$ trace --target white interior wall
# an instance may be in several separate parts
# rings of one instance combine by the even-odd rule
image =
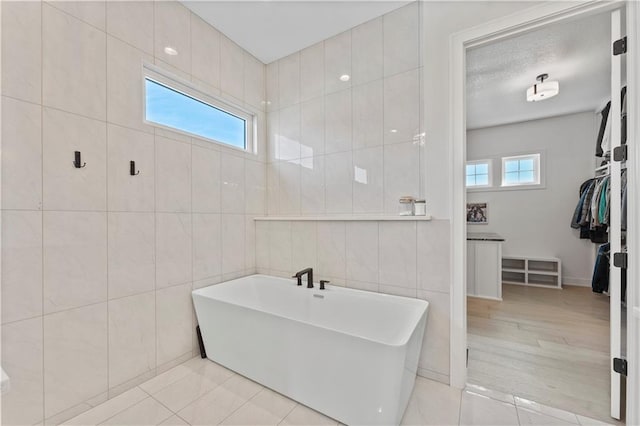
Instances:
[[[573,230],[569,225],[578,199],[580,183],[593,176],[595,161],[595,143],[599,122],[598,118],[592,111],[569,115],[467,131],[467,160],[475,160],[495,158],[493,162],[493,188],[486,190],[468,190],[467,202],[488,202],[489,225],[468,225],[468,232],[495,232],[504,237],[503,256],[557,257],[561,259],[564,284],[590,285],[593,265],[594,245],[591,241],[579,239],[579,230]],[[545,185],[537,189],[500,189],[500,157],[523,153],[543,152],[543,169]]]

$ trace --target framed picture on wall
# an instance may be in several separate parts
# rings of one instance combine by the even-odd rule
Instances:
[[[488,224],[488,204],[485,202],[481,202],[477,203],[467,203],[466,210],[467,224]]]

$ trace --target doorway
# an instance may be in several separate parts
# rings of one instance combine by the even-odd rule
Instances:
[[[593,5],[574,8],[566,8],[550,6],[538,9],[535,13],[524,13],[519,17],[520,22],[516,17],[509,22],[496,22],[481,28],[477,28],[455,36],[452,41],[453,57],[452,66],[454,77],[451,88],[453,107],[452,127],[454,142],[463,142],[465,138],[464,129],[456,124],[457,120],[464,122],[464,109],[459,108],[466,103],[459,82],[464,82],[464,49],[476,44],[485,44],[490,41],[504,38],[508,36],[542,27],[551,23],[563,20],[569,21],[606,11],[603,5]],[[464,371],[460,374],[455,374],[455,366],[460,366],[464,360],[462,351],[467,345],[461,331],[465,331],[466,323],[462,324],[458,322],[460,318],[465,318],[467,308],[464,295],[466,289],[459,284],[465,283],[465,269],[460,265],[459,258],[465,259],[466,250],[464,242],[465,236],[465,196],[454,192],[454,228],[453,257],[454,261],[453,274],[454,289],[452,299],[452,382],[459,386],[461,381],[466,379]],[[464,147],[454,143],[453,150],[454,163],[458,170],[462,171],[462,161],[465,157]],[[463,185],[464,174],[460,173],[459,177],[454,173],[455,179],[454,186],[459,192]],[[492,212],[491,205],[485,207],[490,221]],[[517,291],[510,291],[511,296],[517,296]],[[526,23],[527,27],[521,24]]]

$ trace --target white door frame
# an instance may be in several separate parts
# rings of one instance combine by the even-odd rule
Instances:
[[[465,92],[466,80],[465,53],[468,48],[536,29],[542,26],[568,19],[599,13],[618,8],[626,4],[631,13],[627,14],[628,50],[627,61],[636,65],[635,72],[640,70],[636,49],[640,35],[631,29],[629,24],[640,18],[639,5],[618,1],[605,2],[592,0],[577,2],[550,2],[503,17],[452,35],[449,42],[449,103],[448,126],[451,138],[450,151],[452,177],[450,191],[452,199],[451,272],[452,284],[450,298],[451,319],[450,328],[450,382],[453,387],[464,388],[466,381],[466,351],[467,347],[466,318],[466,221],[465,216],[466,194],[464,179],[466,152],[466,113]],[[640,131],[637,118],[638,96],[637,84],[639,79],[634,75],[628,75],[627,101],[630,133],[629,141],[634,141]],[[629,239],[636,242],[629,249],[638,256],[638,241],[640,237],[638,215],[640,206],[631,195],[629,200],[628,229],[635,234]],[[640,188],[639,176],[640,154],[630,144],[630,170],[628,178],[636,188]],[[629,257],[629,288],[640,278],[636,269],[640,264],[639,259]],[[640,424],[639,408],[635,407],[627,418],[628,424]],[[631,354],[630,366],[637,376],[639,354]],[[638,289],[633,288],[629,294],[633,295]],[[628,398],[635,395],[637,401],[638,394],[629,394]],[[637,336],[627,336],[636,340]],[[634,377],[629,376],[630,381],[634,381]],[[635,423],[630,419],[637,419]]]

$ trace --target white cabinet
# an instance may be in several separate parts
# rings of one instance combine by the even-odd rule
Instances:
[[[468,239],[467,244],[467,295],[477,297],[498,300],[502,300],[501,272],[502,268],[502,239],[486,240]]]

